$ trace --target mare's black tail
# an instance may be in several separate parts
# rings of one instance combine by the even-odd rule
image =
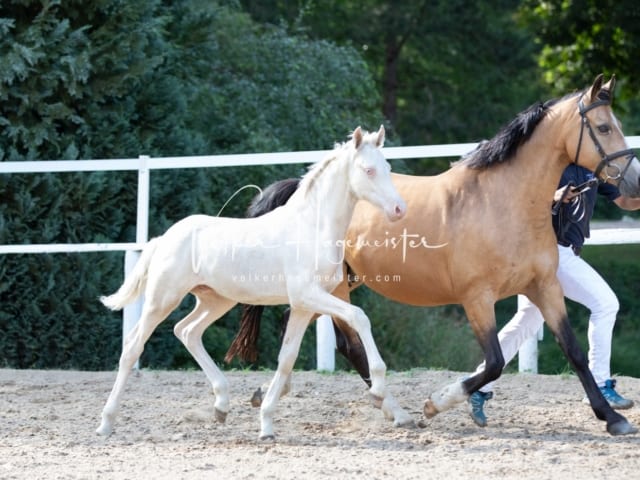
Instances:
[[[230,362],[236,355],[244,361],[255,362],[258,354],[257,343],[264,306],[258,305],[242,305],[242,312],[239,329],[225,356],[225,361]],[[300,179],[295,178],[282,180],[269,185],[263,192],[255,197],[248,208],[246,216],[252,218],[260,216],[280,206],[284,205],[297,189]]]

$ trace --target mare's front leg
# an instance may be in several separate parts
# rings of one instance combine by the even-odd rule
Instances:
[[[589,368],[587,358],[578,343],[567,316],[562,289],[557,281],[551,285],[547,285],[543,288],[539,288],[527,293],[529,298],[541,311],[546,322],[579,378],[588,397],[593,410],[598,419],[606,421],[608,432],[613,435],[623,435],[637,432],[636,428],[623,416],[614,410],[605,399],[597,385]]]
[[[483,386],[499,377],[504,367],[504,361],[497,334],[494,305],[494,300],[490,295],[479,298],[477,296],[474,300],[463,305],[473,331],[484,353],[485,359],[485,369],[481,372],[446,386],[434,393],[424,403],[424,414],[427,418],[431,418],[437,414],[450,408],[468,399],[470,394],[476,391]]]

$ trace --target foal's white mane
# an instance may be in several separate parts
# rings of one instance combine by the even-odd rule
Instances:
[[[348,152],[350,148],[354,147],[354,133],[352,133],[349,140],[345,142],[339,142],[335,143],[334,148],[325,158],[309,166],[308,171],[302,178],[298,189],[303,195],[307,195],[312,189],[318,179],[332,162],[342,159]],[[375,146],[378,139],[378,132],[367,132],[363,131],[361,146],[366,143],[370,143]]]

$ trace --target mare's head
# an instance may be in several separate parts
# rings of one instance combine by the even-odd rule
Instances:
[[[595,172],[601,180],[617,185],[624,196],[640,196],[640,164],[634,152],[628,146],[619,122],[613,113],[611,105],[615,83],[615,77],[603,84],[603,76],[599,75],[589,89],[544,103],[538,102],[522,112],[505,127],[493,139],[479,143],[477,148],[454,163],[466,166],[473,169],[483,169],[509,161],[516,156],[519,148],[530,140],[539,124],[546,118],[554,118],[554,129],[544,136],[545,143],[558,146],[562,151],[561,156],[566,163],[574,162]]]
[[[351,136],[351,140],[343,145],[348,157],[348,179],[351,191],[359,199],[368,201],[384,211],[388,219],[392,221],[398,220],[403,217],[406,211],[406,204],[396,190],[392,182],[390,173],[391,168],[382,152],[385,136],[385,131],[382,125],[377,132],[369,133],[365,132],[359,127],[354,130]]]
[[[571,126],[566,135],[565,147],[571,157],[571,161],[595,172],[597,177],[604,181],[617,185],[622,195],[640,197],[640,164],[633,150],[629,148],[619,122],[613,112],[611,106],[615,84],[615,77],[611,78],[607,83],[603,83],[603,76],[599,74],[591,87],[576,95],[558,103],[556,108],[568,111]]]

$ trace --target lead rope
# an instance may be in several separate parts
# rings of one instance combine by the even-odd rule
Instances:
[[[571,225],[581,222],[586,214],[586,203],[584,199],[584,192],[573,198],[565,207],[564,200],[570,191],[575,185],[574,181],[569,181],[559,201],[554,204],[552,208],[552,215],[558,215],[558,227],[559,231],[557,235],[559,240],[566,242],[565,234],[569,229]]]

